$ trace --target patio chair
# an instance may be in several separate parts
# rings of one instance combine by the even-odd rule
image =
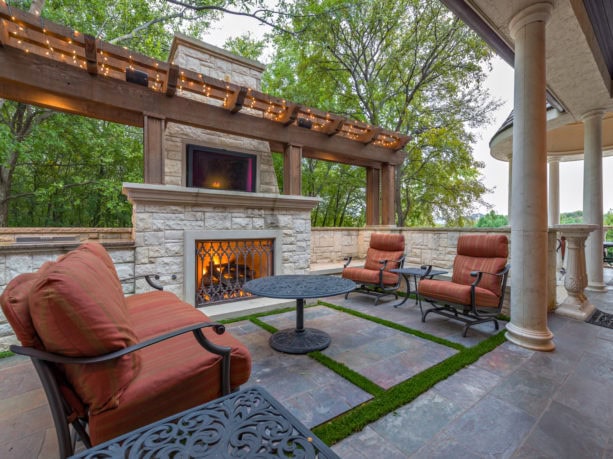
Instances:
[[[391,272],[391,269],[402,268],[405,258],[404,254],[405,244],[404,236],[400,234],[372,233],[364,267],[349,267],[353,257],[348,257],[342,272],[342,277],[353,281],[359,285],[353,292],[368,294],[376,297],[375,306],[382,297],[392,295],[397,299],[397,293],[401,280],[401,275]],[[349,292],[344,296],[348,299]]]
[[[463,337],[467,334],[468,328],[474,325],[491,321],[495,323],[495,330],[499,329],[497,318],[501,311],[504,299],[508,274],[511,265],[507,265],[508,251],[508,238],[504,235],[461,235],[458,241],[457,252],[453,266],[453,272],[451,281],[422,278],[418,286],[418,293],[420,300],[431,304],[432,308],[422,311],[422,322],[425,322],[427,315],[433,313],[464,322]]]
[[[62,458],[73,454],[77,435],[89,447],[231,392],[247,381],[251,370],[251,358],[246,347],[225,331],[223,325],[211,322],[207,316],[169,292],[155,291],[125,297],[112,261],[105,249],[98,243],[86,243],[53,262],[47,262],[35,273],[20,274],[9,283],[0,298],[1,308],[22,345],[9,347],[14,353],[30,357],[43,385],[51,410]]]

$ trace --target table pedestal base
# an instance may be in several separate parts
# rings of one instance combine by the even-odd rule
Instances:
[[[275,333],[270,337],[269,342],[272,348],[278,351],[291,354],[305,354],[309,352],[322,350],[328,347],[331,342],[330,336],[326,333],[320,330],[309,328],[305,328],[299,331],[295,329],[286,329]]]

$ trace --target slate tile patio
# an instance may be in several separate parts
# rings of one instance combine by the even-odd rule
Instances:
[[[410,403],[390,413],[334,445],[333,450],[343,458],[483,458],[487,457],[540,458],[613,458],[613,330],[550,315],[549,324],[555,335],[556,351],[549,353],[530,351],[507,342],[433,387]],[[353,385],[310,357],[281,354],[271,349],[268,343],[269,333],[252,322],[242,321],[227,325],[228,330],[244,342],[252,352],[254,363],[250,384],[263,385],[307,426],[312,427],[370,399],[371,395]],[[332,345],[322,353],[365,375],[383,387],[388,387],[454,354],[457,350],[321,305],[306,309],[305,325],[327,330],[332,336]],[[57,458],[56,439],[45,398],[32,365],[22,357],[0,358],[0,458]],[[470,346],[495,333],[492,323],[470,329],[467,339],[461,338],[462,324],[442,318],[429,318],[425,325],[421,322],[418,309],[410,300],[399,308],[393,308],[394,300],[375,306],[371,297],[351,295],[349,299],[334,296],[329,302]],[[294,311],[260,319],[278,328],[294,328]],[[602,310],[613,312],[613,294],[589,292],[590,299]]]

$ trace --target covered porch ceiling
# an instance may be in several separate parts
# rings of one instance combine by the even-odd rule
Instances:
[[[273,97],[255,90],[219,80],[132,52],[8,6],[4,0],[0,0],[0,97],[62,111],[139,127],[144,127],[147,116],[210,130],[268,141],[272,150],[282,152],[290,145],[300,146],[304,157],[380,169],[386,165],[394,166],[402,163],[407,154],[402,150],[409,140],[409,136]],[[128,74],[135,71],[141,82],[127,81]]]
[[[558,126],[574,121],[579,121],[583,115],[597,108],[607,111],[613,111],[612,85],[613,61],[613,2],[605,0],[555,0],[551,18],[546,27],[546,70],[549,101],[554,108],[566,116],[558,117],[556,122]],[[441,0],[446,5],[472,28],[500,55],[512,66],[514,55],[514,44],[509,27],[510,22],[516,13],[537,2],[530,0],[499,1],[495,0]]]

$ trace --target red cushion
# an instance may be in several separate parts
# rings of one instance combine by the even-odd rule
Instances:
[[[29,302],[29,294],[32,287],[38,278],[37,273],[25,273],[19,275],[10,281],[3,292],[0,298],[0,302],[3,311],[16,336],[23,346],[44,349],[34,327],[30,313]]]
[[[33,287],[30,297],[30,306],[34,325],[47,351],[69,356],[96,356],[124,348],[136,343],[137,339],[128,316],[122,289],[116,273],[101,256],[99,244],[86,243],[63,257],[43,273]],[[89,405],[90,411],[94,413],[115,407],[122,392],[139,371],[138,354],[130,354],[114,361],[90,365],[65,365],[64,369],[68,379],[85,404]]]
[[[369,247],[379,250],[388,251],[398,251],[403,252],[405,248],[405,242],[404,235],[400,234],[376,233],[372,233],[370,240]]]
[[[135,333],[140,341],[191,325],[200,322],[210,322],[209,318],[203,313],[191,305],[180,300],[175,294],[164,291],[151,291],[126,297],[126,304]]]
[[[150,423],[211,400],[222,395],[220,384],[220,357],[205,351],[196,341],[193,334],[189,333],[140,350],[143,369],[123,394],[117,408],[91,416],[89,426],[92,443],[97,444]],[[231,371],[231,387],[235,388],[248,381],[251,369],[251,359],[248,351],[242,344],[228,333],[220,336],[208,328],[204,334],[218,345],[232,346]]]
[[[368,284],[379,284],[379,270],[375,270],[353,267],[346,267],[342,273],[342,277],[348,279],[355,281],[353,282]],[[398,281],[398,274],[385,271],[383,273],[383,285],[395,285]]]
[[[447,281],[428,279],[422,279],[418,285],[418,292],[423,297],[445,302],[464,305],[471,305],[471,300],[470,293],[471,289],[470,285],[465,285]],[[498,307],[500,297],[486,289],[475,287],[476,301],[476,305],[480,307]]]
[[[467,234],[459,237],[457,247],[457,254],[462,255],[478,257],[499,258],[508,258],[508,239],[506,235],[498,234]]]
[[[491,275],[502,271],[507,264],[508,248],[508,241],[506,235],[464,235],[459,238],[457,249],[458,254],[454,261],[452,278],[452,282],[468,285],[472,284],[477,278],[470,275],[471,272],[480,271],[491,274],[484,274],[478,286],[485,289],[489,290],[497,296],[501,295],[501,287],[502,277]]]

